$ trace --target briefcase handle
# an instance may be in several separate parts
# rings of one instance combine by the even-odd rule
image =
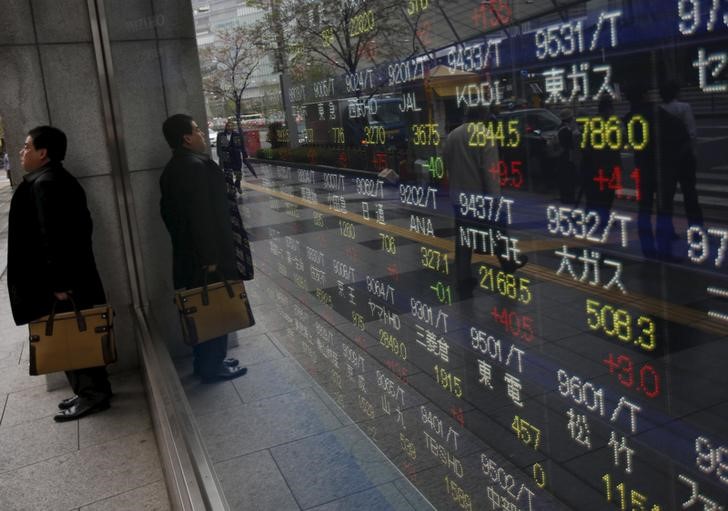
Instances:
[[[85,319],[78,308],[70,293],[68,293],[68,298],[72,304],[73,310],[75,314],[78,327],[80,332],[85,331],[87,327],[86,324]],[[57,303],[61,301],[56,298],[52,305],[50,314],[48,319],[46,323],[46,328],[45,332],[46,336],[52,336]]]
[[[203,283],[202,296],[202,304],[206,306],[209,305],[208,282],[208,275],[211,273],[215,273],[220,279],[223,283],[230,298],[234,297],[234,292],[232,287],[229,282],[220,271],[216,269],[214,272],[204,271]]]

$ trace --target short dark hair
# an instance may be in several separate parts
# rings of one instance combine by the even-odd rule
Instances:
[[[49,126],[39,126],[29,130],[28,135],[33,141],[33,145],[36,150],[42,149],[46,149],[48,159],[53,162],[62,162],[65,158],[67,147],[67,138],[64,132],[57,128]]]
[[[193,133],[192,123],[194,120],[191,116],[184,114],[174,114],[164,121],[162,129],[167,142],[172,149],[176,149],[182,146],[184,142],[184,135],[188,135]]]

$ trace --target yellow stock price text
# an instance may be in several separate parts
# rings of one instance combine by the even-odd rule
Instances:
[[[629,312],[608,304],[602,304],[596,300],[586,299],[586,305],[587,325],[593,330],[602,332],[611,337],[615,337],[626,343],[632,343],[646,351],[654,351],[657,346],[655,321],[646,316],[639,316],[635,320]]]
[[[656,503],[649,507],[649,500],[647,496],[634,489],[628,490],[624,482],[621,482],[615,485],[610,474],[606,473],[602,477],[605,487],[605,495],[606,501],[614,504],[622,511],[634,510],[635,511],[661,511],[661,507]]]
[[[449,275],[449,266],[447,254],[434,249],[422,246],[420,249],[422,267],[448,275]]]
[[[382,126],[366,126],[364,129],[364,137],[362,141],[362,145],[384,145],[386,142],[386,137],[385,128]]]
[[[356,37],[371,32],[375,30],[375,15],[373,10],[366,10],[354,16],[351,20],[351,37]]]
[[[439,145],[441,138],[439,132],[437,131],[438,127],[438,123],[429,123],[427,124],[415,124],[411,125],[411,129],[413,137],[412,141],[415,146],[435,146]]]
[[[597,150],[609,149],[614,150],[632,150],[639,151],[644,150],[649,142],[649,123],[642,115],[633,115],[626,124],[626,130],[617,115],[605,119],[599,116],[593,117],[580,117],[575,120],[582,125],[580,147],[584,149],[589,148]]]
[[[529,288],[530,280],[523,277],[516,277],[512,274],[484,265],[479,266],[480,283],[480,287],[486,290],[499,293],[500,295],[525,304],[531,303],[532,298],[532,294]]]
[[[534,426],[522,418],[516,415],[513,420],[511,427],[520,441],[525,445],[537,450],[540,447],[541,433],[540,429]]]
[[[413,16],[422,12],[428,9],[429,5],[429,0],[407,0],[407,13],[409,16]]]
[[[345,144],[346,142],[344,129],[339,127],[331,128],[332,142],[335,144]]]
[[[506,122],[505,121],[471,122],[467,124],[467,131],[470,136],[468,143],[469,147],[479,147],[494,146],[498,145],[502,147],[513,148],[518,147],[521,142],[521,136],[518,130],[518,120],[513,119]]]
[[[446,369],[436,365],[434,367],[435,378],[438,384],[444,389],[448,391],[456,397],[460,399],[463,395],[462,382],[460,377],[455,376]]]

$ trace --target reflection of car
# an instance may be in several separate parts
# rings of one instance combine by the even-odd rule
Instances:
[[[376,98],[376,112],[367,111],[367,122],[370,127],[382,127],[385,131],[385,137],[388,144],[400,145],[407,136],[407,123],[400,108],[403,99],[389,96]]]
[[[521,135],[521,142],[517,148],[501,148],[501,157],[506,160],[523,162],[523,168],[528,179],[532,182],[539,181],[543,184],[556,184],[553,173],[556,157],[561,153],[561,148],[558,142],[558,132],[561,122],[558,116],[546,109],[523,109],[503,113],[497,118],[506,122],[514,120],[518,121],[518,131]]]
[[[217,132],[214,130],[210,128],[209,130],[208,128],[209,143],[210,147],[215,147],[216,145]]]
[[[542,152],[547,156],[557,156],[559,151],[557,134],[561,123],[560,119],[555,114],[548,110],[544,109],[526,109],[502,113],[499,117],[505,120],[517,120],[519,131],[530,146],[538,152]]]

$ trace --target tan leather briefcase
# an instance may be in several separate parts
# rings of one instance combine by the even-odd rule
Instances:
[[[102,366],[115,362],[117,358],[113,326],[114,311],[108,304],[94,308],[55,314],[54,312],[29,324],[30,335],[29,368],[30,375],[39,375],[54,372]]]
[[[223,281],[206,285],[202,287],[176,292],[175,302],[179,311],[182,329],[185,343],[193,346],[237,330],[253,326],[255,323],[245,290],[243,281]]]

